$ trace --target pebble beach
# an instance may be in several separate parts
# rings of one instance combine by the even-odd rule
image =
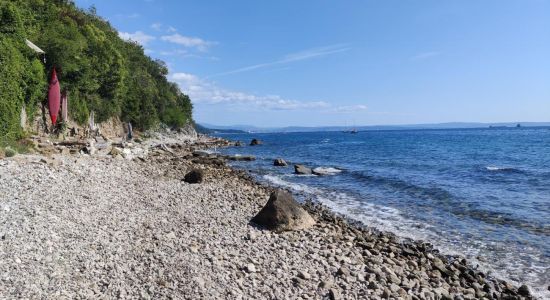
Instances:
[[[275,188],[257,183],[243,171],[234,170],[227,166],[223,157],[193,155],[195,151],[216,145],[228,145],[227,141],[205,138],[186,141],[173,137],[167,140],[144,143],[126,151],[89,155],[60,150],[61,153],[22,155],[0,160],[0,298],[5,299],[454,299],[534,299],[527,286],[516,286],[483,273],[462,257],[442,255],[428,243],[400,239],[389,233],[376,231],[365,224],[354,223],[316,203],[307,202],[302,205],[315,220],[315,225],[303,230],[276,232],[264,229],[250,221],[266,203]],[[202,183],[190,184],[182,180],[185,174],[194,169],[202,170],[204,177]]]

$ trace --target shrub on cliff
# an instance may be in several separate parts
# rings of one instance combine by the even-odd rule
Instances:
[[[144,54],[143,47],[134,42],[122,40],[115,29],[106,21],[97,15],[93,7],[87,11],[77,8],[72,1],[64,0],[49,1],[37,0],[0,0],[0,73],[5,80],[0,81],[0,136],[16,137],[20,134],[19,117],[23,104],[27,109],[27,115],[32,118],[41,101],[46,101],[47,83],[51,70],[55,67],[62,87],[69,94],[69,117],[81,124],[85,124],[91,110],[95,112],[96,122],[102,122],[111,117],[118,117],[122,120],[131,122],[138,129],[148,129],[161,122],[174,127],[192,123],[192,105],[189,98],[178,89],[177,85],[168,81],[166,77],[168,73],[167,67],[162,61],[154,60]],[[46,52],[47,63],[43,65],[39,56],[25,45],[25,39],[29,39]]]

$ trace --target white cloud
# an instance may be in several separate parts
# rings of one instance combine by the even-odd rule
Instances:
[[[245,72],[268,67],[278,65],[290,63],[314,58],[328,55],[347,51],[351,49],[348,45],[344,44],[337,44],[333,45],[307,49],[299,52],[286,55],[281,59],[274,61],[252,65],[229,71],[221,73],[216,74],[209,77],[214,77],[227,75]]]
[[[366,109],[365,105],[346,106],[336,107],[324,101],[300,101],[289,99],[285,99],[277,95],[257,95],[244,92],[234,91],[221,88],[209,81],[200,78],[192,74],[186,73],[175,73],[170,76],[170,79],[179,84],[182,91],[190,96],[194,103],[211,104],[221,104],[266,110],[310,110],[333,113],[336,112],[340,113],[361,111]]]
[[[429,51],[431,52],[426,52],[420,53],[412,57],[411,56],[411,60],[424,60],[432,57],[439,56],[440,54],[439,52],[435,51]]]
[[[122,39],[134,41],[138,43],[143,46],[146,46],[150,41],[155,40],[155,36],[148,35],[141,31],[137,31],[133,33],[123,32],[119,32],[119,35]]]
[[[151,23],[151,28],[157,31],[160,31],[162,28],[162,24],[160,23],[153,23],[152,25]]]
[[[163,36],[162,35],[161,40],[181,45],[190,48],[195,48],[201,51],[205,51],[209,46],[216,44],[213,42],[206,41],[200,38],[194,37],[189,37],[181,35],[177,33],[176,33],[172,35]]]
[[[170,25],[167,29],[167,32],[177,32],[177,29],[171,26]]]
[[[367,105],[361,104],[357,104],[359,105],[338,106],[330,110],[330,112],[339,113],[352,113],[357,112],[364,111],[368,109]]]

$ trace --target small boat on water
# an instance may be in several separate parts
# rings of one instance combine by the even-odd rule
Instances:
[[[51,80],[50,82],[48,94],[48,106],[51,119],[53,125],[56,125],[57,116],[60,109],[60,100],[61,96],[60,89],[60,85],[57,77],[55,67],[52,72]]]

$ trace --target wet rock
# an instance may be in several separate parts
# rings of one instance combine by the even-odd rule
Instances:
[[[308,175],[312,174],[312,169],[307,167],[303,165],[298,164],[294,166],[296,175],[297,174],[304,175]]]
[[[263,142],[261,140],[257,139],[252,139],[250,143],[250,146],[254,146],[263,144]]]
[[[314,219],[295,201],[290,193],[280,189],[273,192],[265,206],[261,210],[251,221],[255,223],[277,232],[304,229],[313,226],[315,223]]]
[[[231,156],[226,156],[226,159],[234,161],[253,161],[257,158],[255,156],[247,155],[235,155]]]
[[[518,289],[518,293],[519,295],[527,297],[530,296],[530,292],[528,287],[524,284],[525,285],[521,285]]]
[[[275,158],[273,165],[276,166],[286,166],[288,165],[286,161],[281,158],[277,158],[276,160]]]
[[[198,157],[208,157],[210,154],[210,152],[202,150],[197,150],[192,152],[193,156]]]
[[[186,174],[183,180],[184,181],[191,184],[201,183],[203,181],[204,177],[203,171],[199,169],[195,169],[193,170],[192,170]]]

